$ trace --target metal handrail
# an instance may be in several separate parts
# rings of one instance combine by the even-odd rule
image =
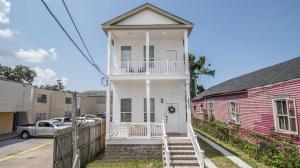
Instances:
[[[197,141],[197,134],[196,136],[193,130],[192,126],[189,122],[188,127],[188,134],[190,138],[195,151],[198,162],[200,167],[203,168],[205,167],[204,162],[204,151],[202,150],[201,149]]]
[[[165,123],[163,121],[163,135],[164,151],[164,155],[163,155],[165,159],[166,160],[163,159],[164,162],[165,160],[165,163],[164,167],[169,168],[170,166],[170,151],[168,145],[167,136],[165,127]]]

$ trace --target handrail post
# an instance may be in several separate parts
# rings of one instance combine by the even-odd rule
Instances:
[[[129,65],[129,60],[127,60],[127,73],[129,73],[129,68],[130,70]]]

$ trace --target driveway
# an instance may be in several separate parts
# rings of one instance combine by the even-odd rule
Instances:
[[[39,138],[34,138],[26,140],[23,140],[18,137],[16,137],[4,141],[0,141],[0,167],[11,168],[41,168],[39,167],[47,168],[51,168],[52,166],[53,150],[53,139]]]

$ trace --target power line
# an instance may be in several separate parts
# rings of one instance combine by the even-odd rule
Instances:
[[[84,41],[76,25],[74,20],[73,19],[73,18],[65,2],[65,0],[61,0],[70,18],[72,22],[72,23],[76,30],[78,35],[79,35],[80,38],[89,56],[93,63],[95,64],[94,60],[89,51],[87,47],[85,42]]]
[[[101,71],[99,66],[93,63],[84,53],[71,37],[64,27],[62,25],[55,15],[53,13],[46,3],[45,4],[44,0],[41,0],[42,4],[43,3],[47,10],[54,19],[59,26],[67,36],[68,38],[73,44],[77,49],[90,64],[102,75],[105,76],[106,80],[110,78],[106,75],[106,74]],[[103,78],[102,79],[103,81]]]

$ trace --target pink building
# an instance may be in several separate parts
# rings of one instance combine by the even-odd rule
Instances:
[[[293,138],[295,143],[296,144],[300,145],[299,131],[300,127],[300,56],[282,63],[278,64],[231,79],[210,88],[193,99],[193,111],[198,118],[203,118],[203,112],[205,108],[209,114],[213,114],[217,120],[230,124],[235,124],[240,125],[240,128],[253,131],[266,136],[272,132],[282,137]]]

